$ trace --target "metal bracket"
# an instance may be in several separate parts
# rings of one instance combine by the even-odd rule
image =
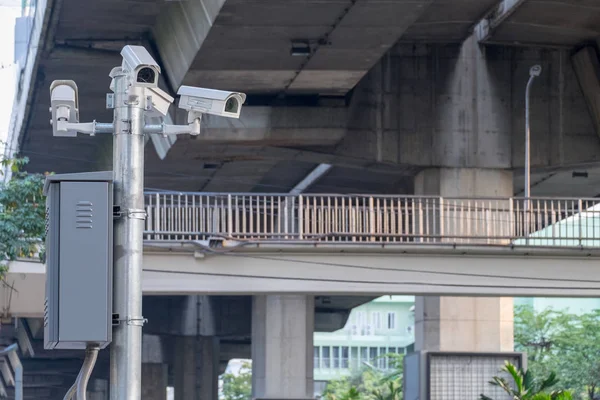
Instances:
[[[144,209],[130,209],[122,210],[120,206],[113,206],[113,218],[121,218],[125,216],[126,218],[133,219],[146,220],[147,214]]]
[[[131,120],[127,119],[120,120],[124,125],[121,131],[122,134],[130,134],[132,133],[131,128]]]
[[[147,320],[149,319],[142,317],[134,317],[120,318],[120,314],[113,314],[112,319],[112,326],[116,326],[120,325],[121,322],[124,322],[128,325],[138,326],[142,326],[149,321]]]
[[[109,109],[113,109],[115,108],[115,104],[114,103],[115,97],[114,93],[107,93],[106,96],[106,108]]]

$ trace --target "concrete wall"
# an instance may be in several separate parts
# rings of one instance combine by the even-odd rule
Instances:
[[[387,163],[429,167],[451,167],[520,168],[524,163],[525,89],[531,66],[539,62],[543,67],[542,76],[536,80],[532,89],[532,168],[554,167],[598,160],[600,156],[600,143],[573,68],[569,51],[516,48],[493,46],[485,47],[483,52],[489,61],[487,71],[456,70],[457,59],[462,56],[460,45],[410,45],[402,44],[395,47],[355,88],[351,103],[351,129],[333,152],[340,154]],[[470,118],[459,112],[460,105],[456,103],[458,85],[465,89],[471,83],[480,85],[484,79],[495,83],[476,95],[490,98],[474,117]],[[490,130],[489,123],[483,130],[481,122],[496,119]],[[464,83],[454,78],[458,75],[464,75],[468,81]],[[437,135],[441,131],[452,132],[444,136]],[[506,135],[511,137],[509,143],[502,137]]]

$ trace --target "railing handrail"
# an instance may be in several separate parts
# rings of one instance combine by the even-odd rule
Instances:
[[[600,203],[600,198],[584,197],[571,197],[533,196],[529,198],[518,196],[509,197],[491,196],[487,197],[451,196],[417,195],[412,194],[408,195],[378,194],[358,194],[349,193],[345,194],[327,193],[314,193],[298,194],[270,192],[260,193],[262,192],[204,192],[182,191],[146,191],[144,195],[149,196],[163,195],[166,196],[174,195],[173,196],[181,195],[209,197],[225,197],[229,196],[260,197],[288,197],[292,198],[305,197],[323,197],[352,198],[369,198],[392,199],[433,199],[456,200],[508,201],[512,199],[518,201],[525,200],[536,201],[534,200],[555,201],[595,201]]]

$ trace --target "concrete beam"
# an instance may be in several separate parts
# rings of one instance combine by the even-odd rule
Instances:
[[[592,46],[586,46],[572,56],[572,60],[574,69],[581,88],[585,98],[595,126],[596,133],[600,136],[600,63],[597,50]]]
[[[502,0],[497,6],[492,13],[482,20],[479,23],[475,28],[475,32],[479,41],[484,43],[489,41],[493,35],[493,31],[512,15],[526,0]]]
[[[210,30],[225,0],[199,0],[197,1],[187,1],[167,2],[157,21],[153,32],[166,74],[173,88],[178,88],[181,84]]]
[[[236,295],[292,293],[296,294],[363,295],[379,296],[389,294],[405,295],[516,296],[596,297],[600,295],[600,271],[596,268],[600,252],[588,250],[552,250],[529,248],[520,249],[453,246],[373,246],[370,251],[368,245],[363,244],[356,247],[328,245],[318,246],[312,244],[304,246],[266,245],[252,252],[247,249],[227,255],[209,255],[203,258],[196,258],[191,255],[158,254],[144,256],[144,292],[157,294],[190,293],[204,293]],[[563,269],[565,264],[571,265],[568,270]]]

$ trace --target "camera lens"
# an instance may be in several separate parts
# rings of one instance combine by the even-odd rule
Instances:
[[[233,98],[228,99],[225,105],[225,112],[233,113],[237,113],[238,107],[238,101],[236,98],[232,97]]]
[[[154,83],[156,77],[155,72],[152,68],[146,67],[139,70],[137,77],[137,82],[140,83]]]

